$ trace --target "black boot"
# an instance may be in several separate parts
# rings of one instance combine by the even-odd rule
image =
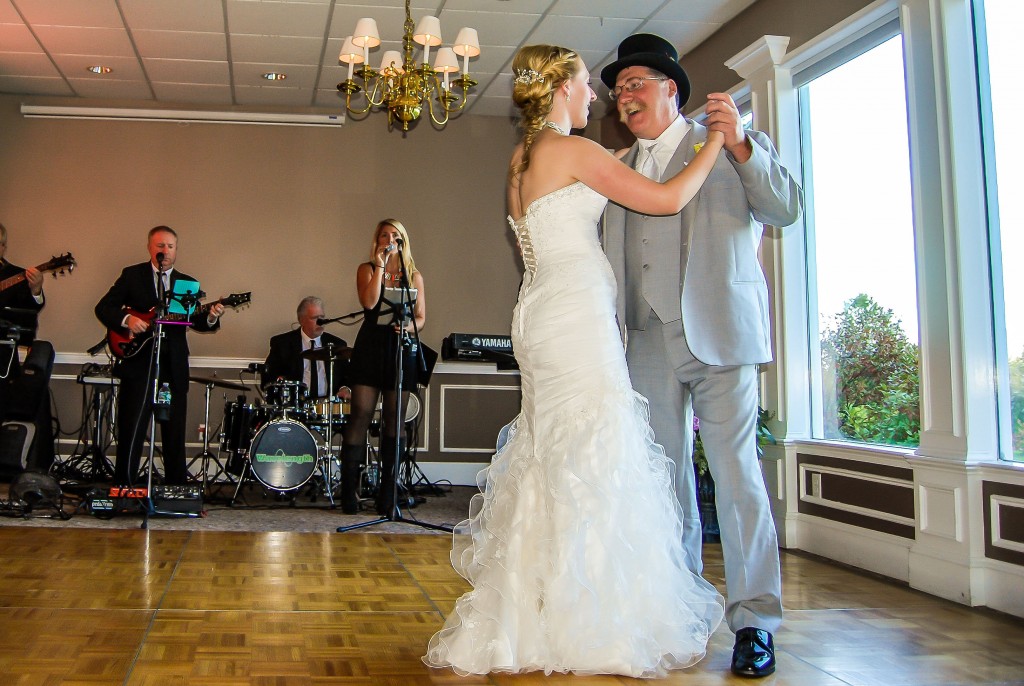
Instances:
[[[357,445],[353,446],[343,445],[341,452],[341,473],[340,496],[341,507],[344,514],[356,514],[359,510],[360,472],[362,464],[366,458],[367,445]]]
[[[396,441],[395,437],[382,437],[379,448],[380,474],[380,485],[375,502],[378,515],[388,516],[394,511],[395,503],[395,473],[394,475]],[[400,451],[403,446],[399,445]]]

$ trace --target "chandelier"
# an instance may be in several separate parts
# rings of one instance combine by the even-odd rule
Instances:
[[[404,34],[402,39],[404,55],[395,50],[384,51],[379,70],[368,67],[369,50],[381,44],[375,20],[371,18],[359,18],[352,36],[346,38],[338,60],[348,65],[347,79],[337,85],[337,89],[345,94],[345,110],[355,115],[363,115],[374,109],[387,110],[389,129],[400,123],[403,131],[408,131],[410,123],[418,119],[425,107],[435,125],[444,127],[451,115],[462,111],[467,103],[469,89],[478,84],[469,75],[469,58],[480,54],[477,30],[462,27],[453,46],[438,48],[433,66],[429,65],[431,48],[442,44],[439,18],[431,16],[424,16],[414,30],[410,9],[410,0],[405,0]],[[413,59],[413,42],[423,46],[423,61],[418,64]],[[352,99],[361,91],[366,105],[353,107]],[[459,71],[457,55],[463,58],[462,76],[453,79],[452,75]],[[363,64],[356,74],[362,81],[361,86],[352,79],[355,64]]]

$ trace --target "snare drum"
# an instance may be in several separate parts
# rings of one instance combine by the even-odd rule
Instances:
[[[332,400],[327,398],[323,398],[309,404],[309,414],[307,418],[307,423],[317,425],[324,425],[329,421],[335,426],[339,426],[345,424],[345,418],[351,411],[349,401]]]
[[[303,413],[307,391],[306,385],[298,381],[290,380],[279,380],[269,385],[266,390],[266,402],[274,407],[278,416],[283,415],[287,417],[289,413],[298,414]]]
[[[318,437],[300,422],[289,419],[276,419],[264,425],[253,438],[249,453],[251,470],[256,479],[267,488],[280,491],[292,490],[303,486],[313,475],[317,466],[319,443]]]

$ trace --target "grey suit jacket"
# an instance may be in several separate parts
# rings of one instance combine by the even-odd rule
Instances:
[[[745,164],[739,164],[723,150],[703,187],[678,215],[659,217],[637,214],[611,202],[606,210],[603,237],[605,249],[619,285],[617,309],[620,322],[631,328],[643,328],[649,309],[641,294],[663,288],[679,299],[679,312],[687,343],[695,358],[711,366],[765,363],[772,359],[767,284],[757,256],[764,223],[782,227],[796,223],[802,208],[801,188],[782,164],[774,147],[765,133],[749,131],[753,152]],[[706,141],[707,129],[692,120],[691,127],[661,177],[665,180],[680,171],[696,154],[694,146]],[[627,253],[644,263],[628,270],[632,274],[642,273],[643,285],[625,282]],[[679,271],[659,267],[666,251],[679,250]],[[633,165],[639,147],[635,143],[622,162]],[[678,284],[663,272],[682,275]],[[633,240],[640,239],[627,251],[627,235]]]

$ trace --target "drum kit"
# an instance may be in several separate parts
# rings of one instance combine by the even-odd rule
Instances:
[[[336,398],[308,399],[305,384],[295,381],[284,380],[271,383],[265,389],[265,404],[248,403],[242,396],[225,404],[221,436],[221,450],[228,454],[227,471],[239,478],[232,504],[248,473],[265,488],[283,493],[298,490],[319,474],[322,486],[320,491],[333,503],[334,493],[340,485],[337,450],[333,447],[333,435],[343,427],[349,404]]]
[[[309,398],[306,384],[292,380],[276,380],[263,388],[263,401],[251,402],[241,392],[236,399],[225,402],[219,440],[220,454],[210,452],[209,436],[204,434],[204,452],[194,457],[189,465],[201,460],[204,486],[223,477],[234,478],[237,485],[229,504],[234,504],[249,476],[266,489],[282,494],[293,494],[313,481],[312,497],[326,496],[332,507],[341,483],[340,446],[334,445],[336,436],[344,426],[350,411],[350,401],[337,398]],[[373,497],[380,483],[379,464],[373,450],[369,450],[361,474],[360,497]],[[245,392],[251,389],[243,384],[214,377],[192,376],[189,380],[206,386],[206,426],[209,426],[210,392],[216,387]],[[352,353],[350,347],[332,351],[326,347],[303,352],[302,357],[327,361],[333,356],[344,360]],[[404,418],[407,423],[415,421],[420,414],[421,404],[416,394],[410,394]],[[369,428],[371,435],[379,434],[381,407],[379,402]],[[334,388],[333,365],[328,364],[329,387]],[[212,462],[213,474],[208,474]]]

